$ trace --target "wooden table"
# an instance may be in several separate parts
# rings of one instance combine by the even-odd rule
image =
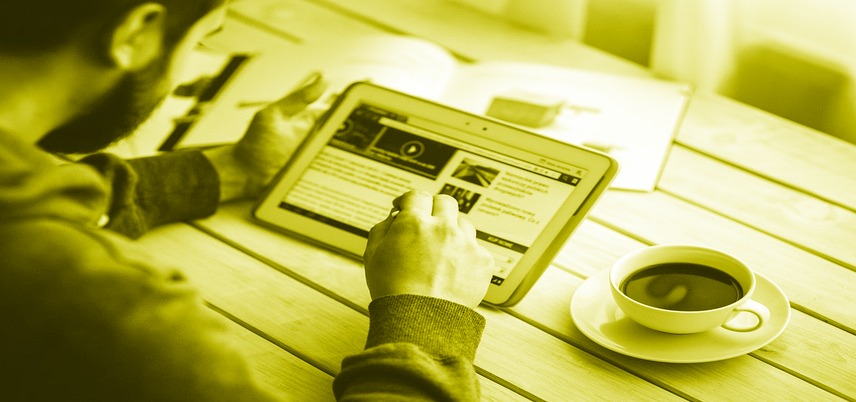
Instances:
[[[475,363],[485,400],[832,400],[856,400],[856,273],[856,146],[713,94],[695,94],[656,191],[649,193],[609,190],[540,281],[520,304],[510,309],[478,308],[488,321]],[[360,263],[258,226],[249,219],[250,202],[226,204],[211,219],[159,228],[139,241],[157,258],[185,270],[200,288],[209,306],[234,323],[234,339],[249,356],[264,381],[293,400],[332,400],[331,382],[345,356],[362,350],[368,326],[367,307],[370,300]],[[770,344],[746,355],[715,362],[686,364],[660,363],[633,358],[605,349],[584,336],[573,323],[568,308],[575,290],[586,278],[608,268],[619,257],[638,248],[661,243],[703,244],[736,255],[781,287],[790,299],[791,321],[785,332]],[[444,1],[397,0],[244,0],[233,3],[226,31],[257,39],[237,41],[236,45],[302,47],[333,36],[381,32],[407,33],[436,41],[466,59],[519,59],[640,76],[650,74],[642,68],[580,44],[540,36]]]

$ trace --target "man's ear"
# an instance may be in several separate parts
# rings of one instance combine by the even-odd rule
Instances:
[[[147,65],[160,54],[164,35],[166,10],[162,5],[155,3],[144,3],[134,8],[122,18],[113,31],[109,44],[109,57],[117,68],[130,71],[137,70]]]

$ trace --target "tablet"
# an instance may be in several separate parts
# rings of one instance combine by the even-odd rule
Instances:
[[[518,302],[534,284],[617,172],[617,163],[607,155],[547,138],[484,116],[478,116],[372,84],[359,82],[351,85],[344,91],[277,177],[254,211],[255,218],[267,225],[360,259],[366,246],[369,229],[388,216],[394,198],[413,189],[453,196],[458,202],[460,212],[477,228],[477,241],[492,253],[497,267],[483,302],[507,307]]]

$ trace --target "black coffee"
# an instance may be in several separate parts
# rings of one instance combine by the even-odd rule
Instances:
[[[631,298],[641,303],[663,309],[686,311],[710,310],[731,304],[743,296],[743,291],[737,280],[726,273],[717,269],[704,265],[688,263],[665,263],[646,267],[636,272],[624,280],[620,287],[621,291]]]

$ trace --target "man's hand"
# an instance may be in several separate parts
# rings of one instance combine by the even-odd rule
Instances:
[[[373,300],[388,295],[414,294],[444,299],[475,308],[486,294],[494,270],[493,259],[487,250],[476,242],[474,225],[459,215],[457,200],[447,195],[432,195],[419,191],[411,191],[393,200],[393,211],[388,218],[374,226],[370,232],[364,258],[367,282]]]
[[[257,196],[288,160],[296,149],[313,127],[317,118],[324,110],[307,108],[325,92],[327,85],[319,72],[310,76],[294,91],[256,113],[245,134],[238,143],[203,151],[219,173],[221,185],[220,201]]]

